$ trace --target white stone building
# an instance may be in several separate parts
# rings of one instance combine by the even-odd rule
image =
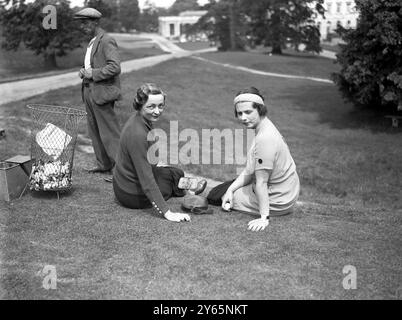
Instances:
[[[185,35],[184,29],[190,25],[195,24],[199,20],[201,16],[205,15],[208,11],[200,10],[195,11],[185,11],[179,14],[179,16],[169,16],[159,17],[159,33],[163,36],[169,39],[182,39]]]
[[[325,18],[323,18],[319,13],[315,19],[321,34],[321,39],[324,40],[329,39],[330,35],[335,35],[335,31],[338,24],[339,24],[346,28],[355,28],[357,24],[357,20],[359,15],[355,8],[355,0],[324,0]],[[197,11],[185,11],[179,14],[179,16],[171,16],[159,17],[159,33],[163,36],[169,39],[174,39],[183,40],[185,36],[185,31],[186,26],[194,24],[199,20],[201,16],[205,15],[208,11],[199,10]]]
[[[330,34],[334,34],[336,29],[339,24],[343,27],[348,28],[355,28],[357,24],[357,20],[359,15],[355,8],[355,4],[354,0],[324,0],[325,15],[325,19],[321,15],[317,15],[316,22],[320,30],[322,40],[328,39]]]

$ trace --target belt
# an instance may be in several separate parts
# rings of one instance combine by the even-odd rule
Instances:
[[[89,87],[91,82],[93,81],[84,80],[83,83],[83,84],[85,87]]]

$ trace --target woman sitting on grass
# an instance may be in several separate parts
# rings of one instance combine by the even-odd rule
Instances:
[[[180,169],[172,167],[164,167],[155,165],[148,162],[147,153],[151,143],[147,139],[148,133],[153,129],[153,123],[158,121],[165,108],[165,94],[154,84],[144,84],[137,91],[133,106],[137,113],[131,116],[123,128],[120,138],[120,143],[117,156],[113,179],[113,186],[115,195],[117,199],[123,206],[134,209],[147,208],[153,207],[158,214],[162,215],[167,219],[175,222],[190,221],[190,217],[188,214],[173,212],[169,209],[165,200],[175,196],[180,197],[184,196],[186,191],[178,188],[179,179],[184,176],[184,172]],[[205,188],[206,182],[204,182],[203,188]],[[203,190],[197,190],[198,193]]]
[[[208,196],[209,203],[222,206],[225,211],[232,209],[260,214],[260,218],[248,222],[249,230],[256,231],[265,229],[268,225],[270,216],[286,214],[291,212],[299,196],[300,184],[295,164],[285,141],[280,133],[271,121],[266,117],[267,109],[263,98],[258,89],[252,87],[238,93],[234,99],[235,117],[249,129],[254,129],[256,134],[247,156],[246,167],[236,180],[226,182],[212,189]]]

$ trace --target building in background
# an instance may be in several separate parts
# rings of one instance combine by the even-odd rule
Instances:
[[[317,15],[316,22],[319,28],[321,35],[321,39],[330,41],[335,35],[335,31],[338,25],[340,25],[345,28],[354,28],[356,27],[359,14],[356,10],[354,0],[324,0],[324,7],[326,10],[324,19],[321,15]]]
[[[184,41],[188,40],[186,36],[186,29],[190,26],[196,23],[201,17],[207,13],[207,11],[201,10],[195,11],[185,11],[179,14],[179,16],[165,16],[159,17],[159,33],[163,36],[169,39],[173,40],[177,40]],[[206,36],[203,34],[197,35],[197,40],[207,40]]]
[[[325,18],[318,14],[315,19],[321,34],[321,40],[331,41],[332,39],[337,37],[335,31],[338,25],[340,25],[345,28],[354,28],[356,27],[359,14],[356,9],[354,0],[324,0]],[[185,11],[176,16],[165,16],[159,17],[159,33],[166,38],[173,40],[179,40],[183,41],[190,40],[186,35],[186,28],[191,25],[196,23],[207,11],[201,10],[195,11]],[[197,39],[202,38],[201,40],[207,40],[205,34],[197,35]]]

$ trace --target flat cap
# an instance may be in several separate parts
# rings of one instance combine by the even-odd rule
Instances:
[[[89,7],[81,10],[74,14],[74,19],[78,20],[87,19],[100,19],[102,16],[102,14],[97,10],[93,8],[89,8]]]

